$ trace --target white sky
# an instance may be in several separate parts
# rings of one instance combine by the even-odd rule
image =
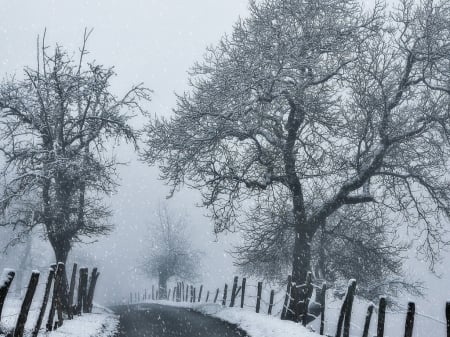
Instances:
[[[34,66],[36,57],[36,37],[47,28],[47,40],[49,44],[59,43],[69,50],[76,51],[80,45],[85,27],[95,29],[87,45],[92,58],[105,65],[114,65],[118,75],[113,86],[113,91],[119,94],[134,84],[142,82],[154,91],[153,101],[148,107],[151,112],[160,115],[169,113],[175,102],[174,92],[182,92],[186,87],[187,71],[194,61],[200,59],[207,45],[216,43],[225,32],[231,32],[232,25],[240,15],[245,16],[247,12],[247,0],[104,0],[98,1],[38,0],[0,0],[0,75],[16,73],[20,75],[22,68],[27,65]],[[143,286],[143,281],[138,277],[128,285],[121,271],[117,277],[116,269],[129,270],[137,265],[136,258],[142,249],[147,223],[152,220],[158,203],[164,200],[168,190],[157,178],[157,171],[137,162],[130,148],[119,150],[121,160],[131,160],[131,165],[121,168],[122,184],[117,195],[111,199],[116,212],[114,220],[118,227],[112,236],[84,249],[97,257],[103,271],[100,281],[100,296],[114,297],[113,290],[123,294],[130,288]],[[211,277],[204,281],[213,285],[232,280],[231,258],[222,253],[230,236],[221,236],[218,243],[213,242],[212,227],[202,215],[204,210],[194,207],[199,198],[193,191],[183,191],[168,203],[181,214],[187,214],[192,224],[193,241],[207,253],[205,268],[211,272]],[[427,308],[432,306],[434,301],[443,295],[442,289],[446,289],[444,297],[450,297],[449,277],[446,273],[441,281],[430,276],[427,283],[434,288],[430,294],[431,301],[423,304]],[[413,264],[412,273],[423,273],[427,268],[421,264]],[[373,0],[365,0],[369,5]]]

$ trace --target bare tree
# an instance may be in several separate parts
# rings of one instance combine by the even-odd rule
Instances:
[[[406,223],[419,240],[418,245],[433,264],[444,241],[445,224],[450,210],[450,193],[447,171],[449,154],[448,129],[449,120],[450,11],[448,2],[427,0],[417,4],[405,0],[392,12],[376,4],[372,13],[364,14],[354,0],[317,0],[265,0],[258,4],[251,2],[250,17],[237,23],[231,36],[223,38],[217,47],[209,49],[204,60],[193,68],[191,76],[191,91],[179,97],[175,115],[169,119],[154,119],[148,126],[148,139],[143,158],[152,164],[159,162],[162,175],[175,189],[184,183],[198,189],[203,193],[204,205],[210,208],[216,231],[231,229],[250,218],[271,210],[280,196],[289,206],[292,219],[290,225],[293,232],[292,268],[293,280],[302,282],[311,265],[311,243],[322,226],[340,210],[375,203],[391,213],[396,227]]]
[[[144,273],[150,277],[158,277],[159,293],[160,298],[165,298],[167,294],[167,283],[169,279],[175,277],[181,280],[193,281],[198,277],[198,273],[200,266],[201,254],[191,246],[186,230],[186,224],[184,218],[177,216],[172,216],[169,209],[165,205],[159,207],[157,212],[158,222],[150,226],[149,238],[143,256],[141,267]]]
[[[115,73],[113,69],[85,60],[87,54],[86,45],[90,32],[86,32],[77,60],[57,45],[51,55],[45,43],[45,34],[40,48],[38,39],[37,65],[33,68],[25,68],[23,79],[18,79],[14,76],[4,80],[0,86],[0,149],[3,159],[0,205],[3,226],[11,225],[24,231],[30,231],[38,225],[43,225],[46,237],[54,249],[56,260],[65,263],[73,243],[108,233],[111,228],[109,221],[110,210],[102,200],[102,196],[114,192],[116,185],[115,170],[119,161],[108,151],[115,142],[122,139],[135,143],[137,133],[128,123],[133,114],[143,112],[141,100],[149,100],[149,90],[140,85],[132,87],[123,97],[119,98],[111,93],[110,82]]]

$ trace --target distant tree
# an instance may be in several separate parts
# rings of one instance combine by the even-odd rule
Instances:
[[[292,220],[288,223],[293,234],[292,273],[294,282],[303,282],[307,271],[312,268],[312,244],[317,234],[337,212],[372,204],[391,212],[394,227],[406,224],[418,241],[417,245],[433,265],[445,238],[445,225],[450,214],[450,193],[448,173],[449,144],[450,44],[450,3],[446,1],[401,1],[392,12],[375,3],[374,11],[365,15],[356,0],[265,0],[250,3],[250,15],[236,24],[231,36],[225,38],[214,48],[209,49],[203,61],[194,67],[191,74],[191,91],[179,97],[173,118],[152,120],[147,129],[148,139],[143,158],[151,164],[159,163],[163,177],[176,189],[184,183],[202,191],[204,205],[210,208],[217,232],[235,228],[250,219],[269,213],[279,198],[288,204]],[[281,238],[273,248],[288,253]],[[360,235],[355,222],[349,233]],[[371,208],[358,208],[365,213]]]
[[[160,298],[165,298],[167,293],[167,283],[170,278],[176,278],[180,280],[194,281],[198,276],[201,259],[201,253],[193,248],[190,243],[189,238],[186,232],[186,224],[184,218],[170,215],[170,210],[165,206],[160,206],[157,213],[158,221],[149,227],[149,238],[144,251],[141,266],[142,271],[148,276],[158,278],[159,290],[159,294]]]
[[[14,76],[6,79],[0,84],[0,151],[3,164],[0,203],[1,226],[10,226],[27,231],[41,225],[55,253],[56,260],[65,263],[72,245],[85,239],[107,234],[110,230],[109,218],[111,211],[102,200],[102,196],[112,193],[117,185],[115,171],[119,161],[109,151],[115,141],[124,140],[135,143],[137,132],[130,126],[129,121],[133,114],[143,112],[141,101],[149,100],[149,90],[140,85],[132,87],[123,97],[119,98],[111,93],[110,83],[115,74],[114,70],[84,59],[88,53],[85,48],[90,32],[85,32],[83,43],[78,58],[74,59],[58,45],[51,55],[45,43],[45,35],[40,49],[38,40],[37,65],[33,68],[25,68],[23,80]]]

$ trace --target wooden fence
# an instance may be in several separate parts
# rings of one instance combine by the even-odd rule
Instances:
[[[37,337],[41,330],[52,331],[63,325],[64,319],[73,319],[74,315],[79,315],[91,312],[96,283],[99,276],[98,269],[94,267],[89,278],[87,268],[79,268],[79,276],[76,303],[74,301],[77,273],[77,264],[73,265],[69,288],[65,277],[65,265],[61,263],[50,266],[46,282],[39,283],[40,274],[37,270],[32,272],[25,294],[18,313],[7,316],[1,316],[10,287],[13,282],[15,275],[15,271],[11,269],[5,269],[0,279],[0,324],[3,318],[17,316],[15,327],[10,331],[0,331],[0,334],[6,334],[7,337],[22,337],[25,331],[25,327],[30,311],[31,305],[33,301],[38,304],[38,314],[32,330],[30,334],[33,337]],[[37,287],[41,284],[45,287],[42,298],[34,300]],[[42,327],[45,317],[46,321],[45,328]]]
[[[179,282],[172,288],[168,289],[162,295],[153,285],[151,293],[146,291],[130,293],[129,304],[138,303],[153,300],[167,300],[175,302],[190,302],[217,303],[223,306],[247,308],[246,299],[252,298],[256,300],[255,305],[250,307],[257,313],[261,313],[261,303],[265,302],[268,316],[273,314],[275,291],[271,289],[266,302],[263,292],[262,282],[258,282],[256,286],[248,285],[246,278],[242,278],[240,285],[238,276],[234,276],[230,294],[228,294],[228,284],[223,285],[222,298],[219,298],[221,287],[212,292],[207,290],[205,295],[201,284],[198,293],[195,286]],[[313,282],[311,273],[308,274],[304,284],[297,284],[288,277],[286,290],[282,299],[283,305],[281,311],[275,314],[281,318],[298,322],[305,326],[314,320],[318,319],[320,323],[318,333],[324,336],[325,322],[326,295],[327,287],[326,283],[317,284]],[[347,290],[340,307],[336,330],[335,334],[326,336],[331,337],[350,337],[350,331],[352,311],[355,295],[357,291],[357,281],[353,279],[349,281]],[[376,325],[376,337],[384,337],[387,301],[385,297],[381,297],[377,307],[373,304],[368,305],[362,330],[362,337],[369,337],[369,328],[375,309],[378,314]],[[430,318],[426,315],[416,312],[415,303],[409,302],[405,314],[404,337],[413,337],[415,316],[419,315]],[[445,307],[446,322],[438,322],[446,325],[447,331],[447,337],[450,337],[450,300]],[[248,286],[256,288],[256,296],[249,295]]]

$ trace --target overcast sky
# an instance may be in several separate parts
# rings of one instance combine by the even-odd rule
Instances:
[[[158,115],[169,114],[175,103],[174,92],[182,92],[186,87],[187,71],[194,61],[200,59],[207,45],[216,43],[224,33],[231,32],[232,26],[238,17],[247,15],[247,0],[120,0],[85,1],[49,0],[0,0],[0,74],[21,74],[21,69],[27,65],[34,66],[36,57],[36,39],[47,28],[47,41],[50,46],[57,42],[70,51],[77,51],[82,39],[84,28],[95,28],[88,44],[91,58],[102,64],[114,66],[118,75],[113,84],[113,91],[118,94],[122,93],[133,84],[143,82],[154,91],[153,100],[148,106],[149,111]],[[137,258],[144,246],[147,224],[153,220],[156,207],[168,195],[168,190],[157,178],[157,171],[137,162],[131,148],[119,149],[120,159],[131,162],[129,166],[120,168],[122,185],[111,201],[115,211],[114,219],[117,229],[113,235],[83,250],[95,256],[103,271],[101,296],[111,295],[112,288],[124,295],[128,288],[144,285],[140,277],[128,287],[122,273],[115,277],[115,269],[132,270],[138,264]],[[190,230],[195,244],[206,252],[205,267],[211,274],[205,281],[210,284],[225,280],[231,281],[232,273],[231,258],[224,253],[232,236],[220,236],[217,243],[212,233],[212,227],[202,215],[205,211],[194,206],[199,201],[197,193],[190,191],[183,191],[168,203],[179,214],[186,215],[192,225]],[[446,296],[450,298],[449,276],[444,272],[444,278],[440,280],[430,277],[427,283],[435,289],[431,293],[431,302],[441,295],[441,289],[447,289]],[[412,272],[426,272],[426,264],[413,263]]]

